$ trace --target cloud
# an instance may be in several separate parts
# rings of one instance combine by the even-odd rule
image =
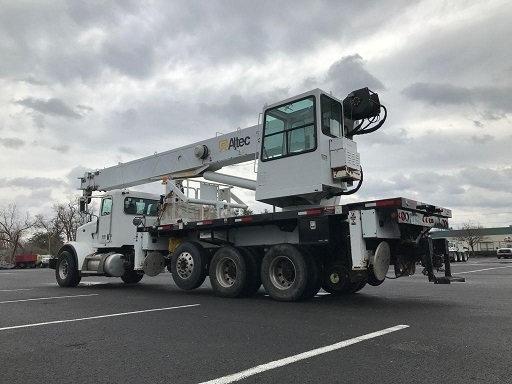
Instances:
[[[26,77],[18,80],[18,81],[27,83],[28,84],[39,86],[48,86],[48,83],[37,79],[32,76],[28,76]]]
[[[446,83],[442,84],[417,82],[408,86],[401,92],[406,96],[414,100],[423,101],[434,106],[448,108],[454,105],[466,105],[483,107],[485,110],[483,117],[488,120],[496,120],[504,116],[504,114],[512,113],[512,99],[509,97],[512,92],[512,87],[497,87],[485,86],[469,88]],[[488,108],[492,108],[490,113]]]
[[[60,153],[68,153],[71,147],[70,146],[70,145],[63,144],[61,145],[57,145],[50,147],[53,150]]]
[[[350,92],[365,87],[367,87],[373,91],[385,90],[386,88],[384,84],[364,68],[365,63],[362,57],[358,54],[353,54],[355,55],[346,56],[331,65],[327,72],[326,78],[326,82],[330,83],[333,85],[332,89],[336,91],[337,94],[342,95],[348,94]]]
[[[46,99],[48,100],[43,99],[30,97],[26,97],[26,98],[19,100],[12,101],[13,104],[20,105],[24,107],[43,114],[46,115],[50,115],[64,117],[71,119],[81,119],[82,115],[75,111],[70,107],[65,104],[62,100],[56,98]]]
[[[128,41],[124,40],[125,36],[120,37],[119,39],[107,41],[102,47],[101,59],[103,63],[125,75],[140,78],[145,78],[153,73],[155,61],[155,49],[151,39],[137,38],[133,38]]]
[[[295,0],[280,2],[277,8],[273,0],[213,2],[180,0],[172,1],[49,2],[42,0],[37,2],[7,1],[0,12],[0,44],[2,48],[0,100],[0,174],[3,182],[36,176],[65,183],[51,187],[53,200],[63,199],[80,185],[77,178],[90,171],[214,137],[216,133],[256,124],[263,105],[274,103],[313,88],[323,88],[342,100],[352,90],[367,86],[378,93],[389,114],[386,124],[375,133],[355,137],[366,179],[358,194],[347,199],[385,198],[399,195],[459,209],[488,212],[511,198],[505,168],[510,166],[512,70],[509,45],[504,43],[512,28],[508,20],[512,7],[508,2],[484,2],[460,0],[439,3],[426,1],[386,0],[372,3]],[[21,203],[27,200],[30,189],[44,194],[44,183],[37,181],[40,189],[9,185],[1,194]],[[33,199],[30,207],[40,208]]]
[[[485,135],[477,135],[479,136],[474,135],[470,138],[473,142],[478,143],[484,143],[495,140],[494,139],[494,136],[487,134],[483,134]]]
[[[93,171],[89,168],[87,168],[81,165],[78,166],[73,168],[65,175],[65,177],[69,187],[75,189],[80,185],[78,179],[83,177],[86,172],[88,172]]]
[[[6,179],[0,179],[1,183],[4,187],[17,187],[31,189],[42,189],[55,188],[63,185],[62,181],[54,178],[36,177],[18,177],[20,178]]]
[[[121,146],[117,149],[121,152],[129,155],[133,155],[137,154],[137,151],[132,148],[127,147],[123,146]]]
[[[415,83],[402,90],[403,94],[414,100],[419,100],[427,102],[434,105],[457,104],[466,104],[474,102],[471,92],[468,88],[455,86],[451,84],[437,84]]]
[[[22,139],[10,138],[0,138],[0,144],[7,148],[16,149],[18,149],[25,145],[25,141],[21,140]]]

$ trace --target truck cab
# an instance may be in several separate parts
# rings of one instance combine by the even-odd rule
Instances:
[[[125,189],[111,191],[101,197],[99,214],[96,219],[77,228],[76,241],[67,242],[58,252],[58,257],[50,260],[49,266],[57,270],[57,280],[60,286],[77,286],[82,276],[101,276],[120,277],[127,283],[137,282],[142,276],[133,271],[133,246],[136,235],[136,226],[132,223],[137,216],[143,225],[151,225],[157,220],[160,196],[143,192],[136,192]]]
[[[126,246],[133,245],[136,231],[133,222],[133,217],[144,217],[146,225],[151,225],[156,219],[158,215],[158,205],[161,196],[142,192],[135,192],[124,189],[111,191],[102,197],[100,207],[98,218],[94,221],[86,224],[78,229],[77,236],[77,241],[89,241],[92,247],[100,249],[105,248],[119,248]]]

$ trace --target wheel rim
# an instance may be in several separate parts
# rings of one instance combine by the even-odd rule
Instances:
[[[230,287],[235,283],[237,275],[237,269],[234,261],[228,258],[223,258],[217,264],[215,272],[216,278],[219,284],[224,287]]]
[[[340,281],[340,277],[338,273],[336,272],[332,272],[329,277],[330,282],[334,285],[337,285]]]
[[[63,281],[68,276],[69,270],[69,264],[67,260],[65,259],[63,259],[59,265],[59,276]]]
[[[177,260],[176,269],[176,270],[178,274],[181,278],[186,279],[190,277],[193,271],[194,267],[194,263],[193,258],[191,254],[187,252],[185,252],[180,254]]]
[[[295,266],[291,259],[288,258],[288,257],[282,256],[277,257],[271,262],[269,270],[269,275],[273,285],[279,289],[283,290],[287,289],[295,282],[296,270]]]
[[[343,291],[346,289],[349,282],[348,271],[344,267],[334,266],[327,269],[327,277],[325,281],[325,285],[328,289],[328,292],[333,293],[338,293]]]

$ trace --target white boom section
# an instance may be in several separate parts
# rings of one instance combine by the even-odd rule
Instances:
[[[255,159],[259,150],[260,140],[260,127],[256,125],[182,147],[99,170],[85,173],[84,177],[80,178],[81,182],[81,188],[87,195],[94,191],[108,191],[121,188],[126,188],[156,181],[164,177],[175,178],[186,178],[199,176],[206,171],[216,171],[225,166],[236,164]]]

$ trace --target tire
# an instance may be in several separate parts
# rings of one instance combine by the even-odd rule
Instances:
[[[55,271],[56,275],[56,279],[60,287],[76,287],[79,283],[81,281],[81,277],[78,271],[75,257],[70,252],[66,251],[62,251],[59,255],[57,261]]]
[[[323,281],[323,265],[319,259],[314,257],[306,248],[300,247],[300,249],[308,265],[307,285],[300,299],[301,300],[307,300],[312,298],[318,293],[321,288]]]
[[[386,279],[381,280],[377,279],[377,278],[374,273],[372,268],[370,268],[368,274],[368,284],[372,286],[378,286],[382,284],[385,280]]]
[[[301,299],[308,286],[308,275],[312,272],[306,257],[296,246],[289,244],[279,244],[271,247],[266,253],[262,261],[261,270],[261,277],[264,288],[271,298],[280,301],[296,301]]]
[[[358,292],[365,287],[367,283],[365,282],[353,282],[352,284],[351,282],[346,292],[346,293],[353,294]]]
[[[347,290],[350,284],[350,280],[349,273],[346,267],[340,265],[328,267],[324,273],[324,278],[323,282],[322,287],[326,292],[336,295],[346,293]]]
[[[121,280],[126,284],[135,284],[139,282],[140,282],[144,275],[136,272],[132,270],[127,270],[123,276],[121,276]]]
[[[246,263],[247,269],[247,277],[248,279],[244,295],[247,296],[252,296],[256,294],[261,286],[261,278],[260,274],[261,262],[261,258],[255,250],[251,248],[245,247],[240,247],[239,250],[244,257]]]
[[[210,281],[213,289],[216,294],[221,297],[228,297],[232,298],[244,296],[249,283],[248,268],[245,257],[242,251],[232,246],[223,246],[215,252],[210,264],[209,271]]]
[[[174,281],[178,287],[184,290],[191,290],[200,287],[205,280],[207,273],[207,261],[206,254],[203,247],[199,244],[195,242],[184,242],[179,245],[172,254],[171,263],[171,273]]]

